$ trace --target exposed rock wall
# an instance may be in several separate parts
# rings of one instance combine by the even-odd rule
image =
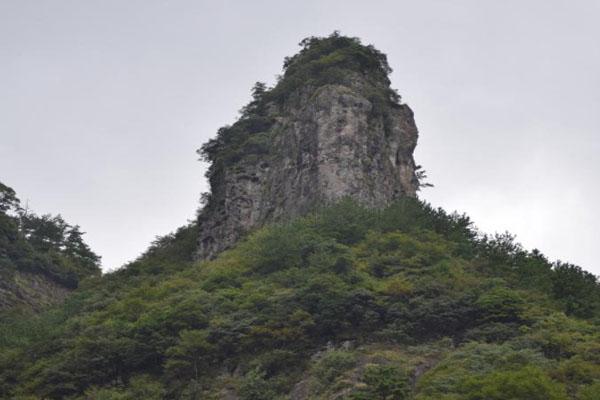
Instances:
[[[71,291],[67,288],[53,281],[42,274],[17,271],[11,273],[6,273],[0,274],[0,311],[23,307],[27,309],[40,310],[48,306],[62,302]]]
[[[201,259],[210,258],[231,246],[247,232],[268,222],[303,214],[315,206],[326,204],[348,195],[368,207],[382,207],[402,196],[415,196],[418,187],[413,156],[418,134],[411,109],[406,105],[393,103],[382,114],[365,93],[371,83],[359,78],[349,85],[325,85],[318,88],[305,88],[294,93],[281,105],[270,107],[268,114],[276,121],[269,131],[270,153],[259,157],[246,157],[223,169],[218,183],[212,182],[210,201],[199,215],[200,234],[197,257]]]

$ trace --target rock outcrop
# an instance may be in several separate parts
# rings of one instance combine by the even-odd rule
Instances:
[[[48,278],[42,274],[18,271],[11,271],[11,273],[6,273],[3,271],[0,275],[0,312],[13,309],[29,309],[38,311],[48,306],[61,303],[72,290]]]
[[[314,208],[348,196],[369,207],[382,207],[402,196],[415,196],[419,185],[413,156],[418,134],[411,109],[398,101],[397,95],[390,89],[387,74],[383,74],[385,79],[352,70],[345,70],[341,81],[319,85],[309,83],[299,85],[277,101],[268,96],[273,92],[255,92],[255,99],[245,110],[239,121],[219,132],[219,137],[203,147],[206,158],[214,163],[209,172],[211,191],[206,205],[199,215],[199,242],[197,255],[199,259],[211,258],[231,246],[247,232],[264,224],[303,214]],[[274,90],[289,78],[286,74]]]

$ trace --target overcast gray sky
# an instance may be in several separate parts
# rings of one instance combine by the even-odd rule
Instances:
[[[359,1],[339,0],[267,1],[1,0],[0,5],[0,180],[12,187],[38,213],[61,213],[69,223],[81,225],[92,248],[103,257],[103,269],[111,270],[138,256],[155,236],[167,233],[194,217],[200,193],[208,189],[203,175],[207,166],[197,161],[195,150],[221,126],[233,122],[256,81],[274,82],[284,57],[296,53],[299,40],[309,35],[327,35],[337,28],[345,35],[357,36],[388,54],[394,85],[414,111],[421,136],[415,159],[425,167],[434,186],[421,195],[434,205],[470,214],[482,231],[512,231],[527,248],[537,247],[551,258],[574,262],[600,275],[600,265],[596,252],[600,235],[600,43],[600,1]]]

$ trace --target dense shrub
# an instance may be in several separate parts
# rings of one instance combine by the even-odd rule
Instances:
[[[337,378],[346,371],[355,366],[357,360],[356,355],[351,352],[340,350],[327,351],[321,359],[320,358],[313,369],[315,375],[323,385],[329,385],[333,383],[336,378]]]
[[[356,392],[352,394],[351,398],[355,400],[402,400],[408,398],[409,386],[408,378],[405,372],[398,367],[393,365],[368,365],[365,370],[363,378],[364,386],[360,387]]]
[[[464,381],[462,390],[464,398],[470,400],[477,400],[481,399],[494,400],[568,400],[567,394],[564,386],[551,380],[541,369],[533,366],[528,366],[517,370],[509,371],[496,371],[482,376],[476,376],[467,377]]]

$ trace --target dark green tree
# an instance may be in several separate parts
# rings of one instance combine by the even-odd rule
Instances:
[[[0,212],[5,213],[8,211],[15,211],[19,209],[20,202],[16,195],[15,191],[11,188],[0,182]]]

